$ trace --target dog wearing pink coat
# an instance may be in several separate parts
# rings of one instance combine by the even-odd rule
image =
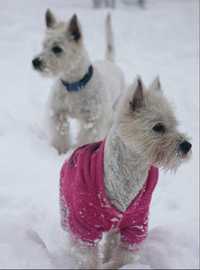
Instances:
[[[76,247],[85,251],[85,263],[81,263],[80,267],[100,269],[116,269],[131,261],[138,252],[139,244],[147,238],[149,213],[152,196],[158,180],[158,168],[175,169],[184,161],[189,158],[191,151],[191,145],[184,134],[180,133],[177,129],[176,118],[170,105],[162,93],[160,81],[156,78],[147,91],[139,77],[136,82],[130,86],[126,94],[120,100],[118,105],[114,123],[106,139],[102,141],[82,146],[75,151],[62,167],[60,178],[60,198],[62,225],[64,229],[70,232]]]

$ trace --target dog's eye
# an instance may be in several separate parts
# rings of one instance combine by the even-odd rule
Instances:
[[[61,50],[63,49],[58,46],[54,46],[52,49],[52,52],[56,54],[58,54],[62,53],[63,50]]]
[[[166,129],[164,125],[162,123],[158,123],[153,127],[153,131],[154,131],[158,133],[165,133]]]

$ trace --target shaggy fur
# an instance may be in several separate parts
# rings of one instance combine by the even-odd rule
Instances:
[[[141,79],[137,79],[135,83],[129,87],[127,93],[122,96],[120,100],[112,127],[106,140],[104,156],[104,179],[106,191],[108,196],[115,207],[122,211],[126,209],[133,200],[144,185],[150,166],[152,165],[169,170],[175,170],[183,161],[187,161],[191,154],[191,146],[186,136],[178,131],[176,118],[170,103],[167,100],[162,92],[160,83],[157,77],[147,91],[141,81]],[[85,260],[80,266],[80,269],[84,267],[95,269],[117,269],[131,261],[136,260],[139,254],[131,252],[129,247],[125,243],[121,241],[119,233],[113,231],[103,233],[102,238],[94,248],[90,248],[82,247],[80,243],[75,244],[77,256],[81,253]],[[180,146],[184,141],[187,145],[187,149]]]
[[[106,135],[112,122],[113,112],[113,105],[124,86],[123,77],[122,73],[119,68],[110,61],[104,61],[92,63],[85,48],[81,28],[76,15],[73,16],[68,23],[62,22],[58,22],[50,10],[47,10],[45,18],[47,29],[43,45],[43,51],[33,60],[33,64],[36,70],[43,74],[57,79],[50,96],[48,108],[49,124],[50,129],[49,132],[51,143],[60,153],[65,153],[71,145],[71,139],[69,135],[69,117],[77,119],[80,125],[80,131],[77,140],[77,145],[88,143],[101,139]],[[86,73],[91,63],[94,69],[93,75],[91,79],[84,88],[77,92],[70,92],[65,89],[61,80],[70,83],[81,80]],[[107,45],[106,55],[108,60],[113,60],[114,55],[112,39],[111,18],[108,16],[106,21]]]
[[[146,179],[150,165],[169,170],[176,170],[178,166],[190,156],[190,153],[184,154],[180,148],[180,144],[188,139],[186,135],[179,132],[177,128],[177,121],[172,107],[162,92],[160,83],[157,77],[149,88],[147,92],[139,79],[130,87],[126,95],[121,99],[114,124],[106,141],[104,165],[105,171],[105,184],[107,192],[114,205],[119,209],[124,211],[142,188]],[[155,131],[154,127],[161,124],[161,131]]]

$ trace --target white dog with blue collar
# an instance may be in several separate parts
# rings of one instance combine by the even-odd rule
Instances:
[[[68,23],[62,22],[58,22],[50,10],[46,11],[45,18],[47,29],[42,51],[32,62],[34,69],[45,75],[52,77],[56,77],[56,82],[50,96],[48,110],[48,115],[50,131],[49,132],[51,143],[60,153],[64,153],[71,147],[71,140],[69,130],[69,118],[75,118],[80,124],[80,130],[77,139],[77,145],[81,145],[99,140],[105,137],[111,125],[113,116],[113,105],[116,101],[124,87],[123,75],[120,69],[113,63],[114,57],[114,50],[110,15],[107,16],[106,23],[107,47],[105,61],[91,63],[84,45],[82,31],[76,15],[73,16]]]

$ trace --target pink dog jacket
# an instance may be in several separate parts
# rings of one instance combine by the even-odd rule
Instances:
[[[103,162],[104,156],[104,141],[101,142],[85,145],[77,149],[72,155],[69,160],[65,162],[61,170],[60,191],[61,215],[63,229],[70,230],[78,239],[93,244],[102,237],[102,233],[114,229],[120,232],[122,241],[128,242],[130,245],[138,244],[146,238],[148,227],[148,220],[149,208],[153,191],[158,181],[158,169],[152,166],[149,171],[148,177],[144,186],[129,206],[124,212],[119,211],[110,203],[105,191],[104,182],[104,166]]]

